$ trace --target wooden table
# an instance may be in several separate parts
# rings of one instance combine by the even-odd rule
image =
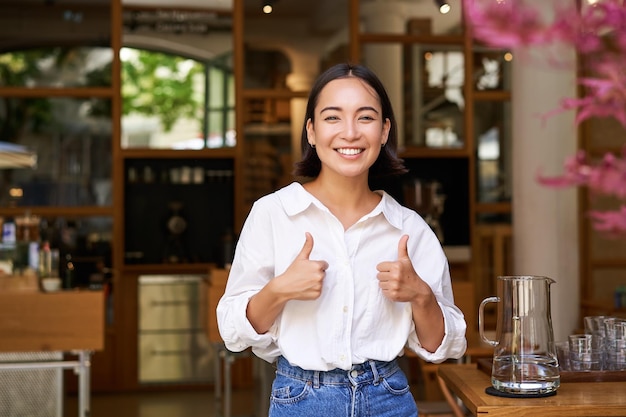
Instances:
[[[474,416],[512,416],[516,417],[569,416],[626,416],[626,381],[622,382],[562,383],[555,396],[533,399],[511,398],[496,397],[485,393],[485,388],[491,385],[490,375],[478,369],[475,364],[444,364],[439,367],[438,373],[452,393],[459,397]]]
[[[88,417],[90,413],[90,357],[92,352],[104,350],[104,297],[102,291],[62,291],[50,293],[27,290],[20,291],[2,290],[0,294],[0,353],[49,352],[71,353],[77,356],[77,360],[15,361],[0,362],[0,371],[7,371],[37,369],[72,369],[79,375],[79,417]]]

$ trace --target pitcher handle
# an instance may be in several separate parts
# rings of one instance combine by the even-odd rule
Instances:
[[[486,304],[491,302],[495,303],[500,302],[500,298],[495,296],[493,297],[489,297],[484,299],[481,303],[479,307],[479,333],[482,340],[492,346],[497,346],[498,342],[487,338],[484,333],[484,308]]]

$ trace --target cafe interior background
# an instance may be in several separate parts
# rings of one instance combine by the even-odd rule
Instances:
[[[572,112],[560,114],[542,123],[538,116],[558,106],[560,98],[576,96],[576,70],[539,65],[516,51],[498,50],[475,41],[463,24],[460,0],[449,0],[450,11],[441,13],[439,0],[271,0],[3,0],[0,4],[0,141],[12,145],[1,159],[11,161],[0,169],[0,215],[3,221],[2,268],[12,276],[37,267],[36,259],[45,242],[59,254],[58,274],[65,290],[104,291],[104,349],[94,353],[91,363],[91,392],[130,392],[212,386],[219,355],[205,332],[212,315],[204,288],[213,271],[227,267],[238,232],[254,199],[291,182],[291,166],[300,156],[299,138],[308,91],[317,74],[334,63],[349,61],[366,63],[380,75],[390,94],[399,123],[400,154],[411,171],[399,182],[375,184],[424,215],[438,234],[449,258],[453,281],[470,283],[475,310],[484,298],[495,294],[496,276],[511,274],[545,275],[557,280],[552,289],[552,316],[556,341],[581,328],[582,316],[594,314],[625,315],[615,296],[626,283],[626,241],[607,238],[590,227],[586,212],[615,204],[610,199],[593,199],[582,189],[553,190],[536,183],[537,172],[559,175],[565,158],[581,148],[597,158],[607,151],[620,152],[624,130],[610,119],[592,119],[577,127]],[[469,332],[477,332],[475,312],[470,312]],[[250,384],[234,376],[234,388]],[[263,6],[273,6],[273,13],[263,13]],[[74,388],[70,376],[66,389]]]

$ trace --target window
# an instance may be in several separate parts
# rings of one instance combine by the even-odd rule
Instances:
[[[190,149],[231,147],[235,145],[234,122],[234,76],[231,69],[231,53],[204,61],[162,52],[158,52],[142,49],[124,48],[121,50],[123,111],[122,124],[122,148]]]

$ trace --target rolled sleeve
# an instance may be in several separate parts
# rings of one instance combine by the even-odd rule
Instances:
[[[467,343],[465,335],[466,329],[466,324],[463,314],[457,307],[446,305],[441,302],[437,302],[443,314],[444,320],[444,337],[440,345],[435,352],[430,352],[421,346],[414,328],[409,336],[408,343],[408,347],[416,353],[420,357],[426,361],[434,363],[440,363],[447,359],[460,359],[464,354],[467,347]]]
[[[267,332],[262,334],[257,333],[249,321],[246,315],[247,306],[250,299],[254,294],[250,293],[248,294],[243,294],[233,297],[224,297],[218,305],[217,310],[218,325],[221,336],[227,349],[234,352],[240,352],[251,346],[258,349],[265,350],[275,342],[275,326]]]

